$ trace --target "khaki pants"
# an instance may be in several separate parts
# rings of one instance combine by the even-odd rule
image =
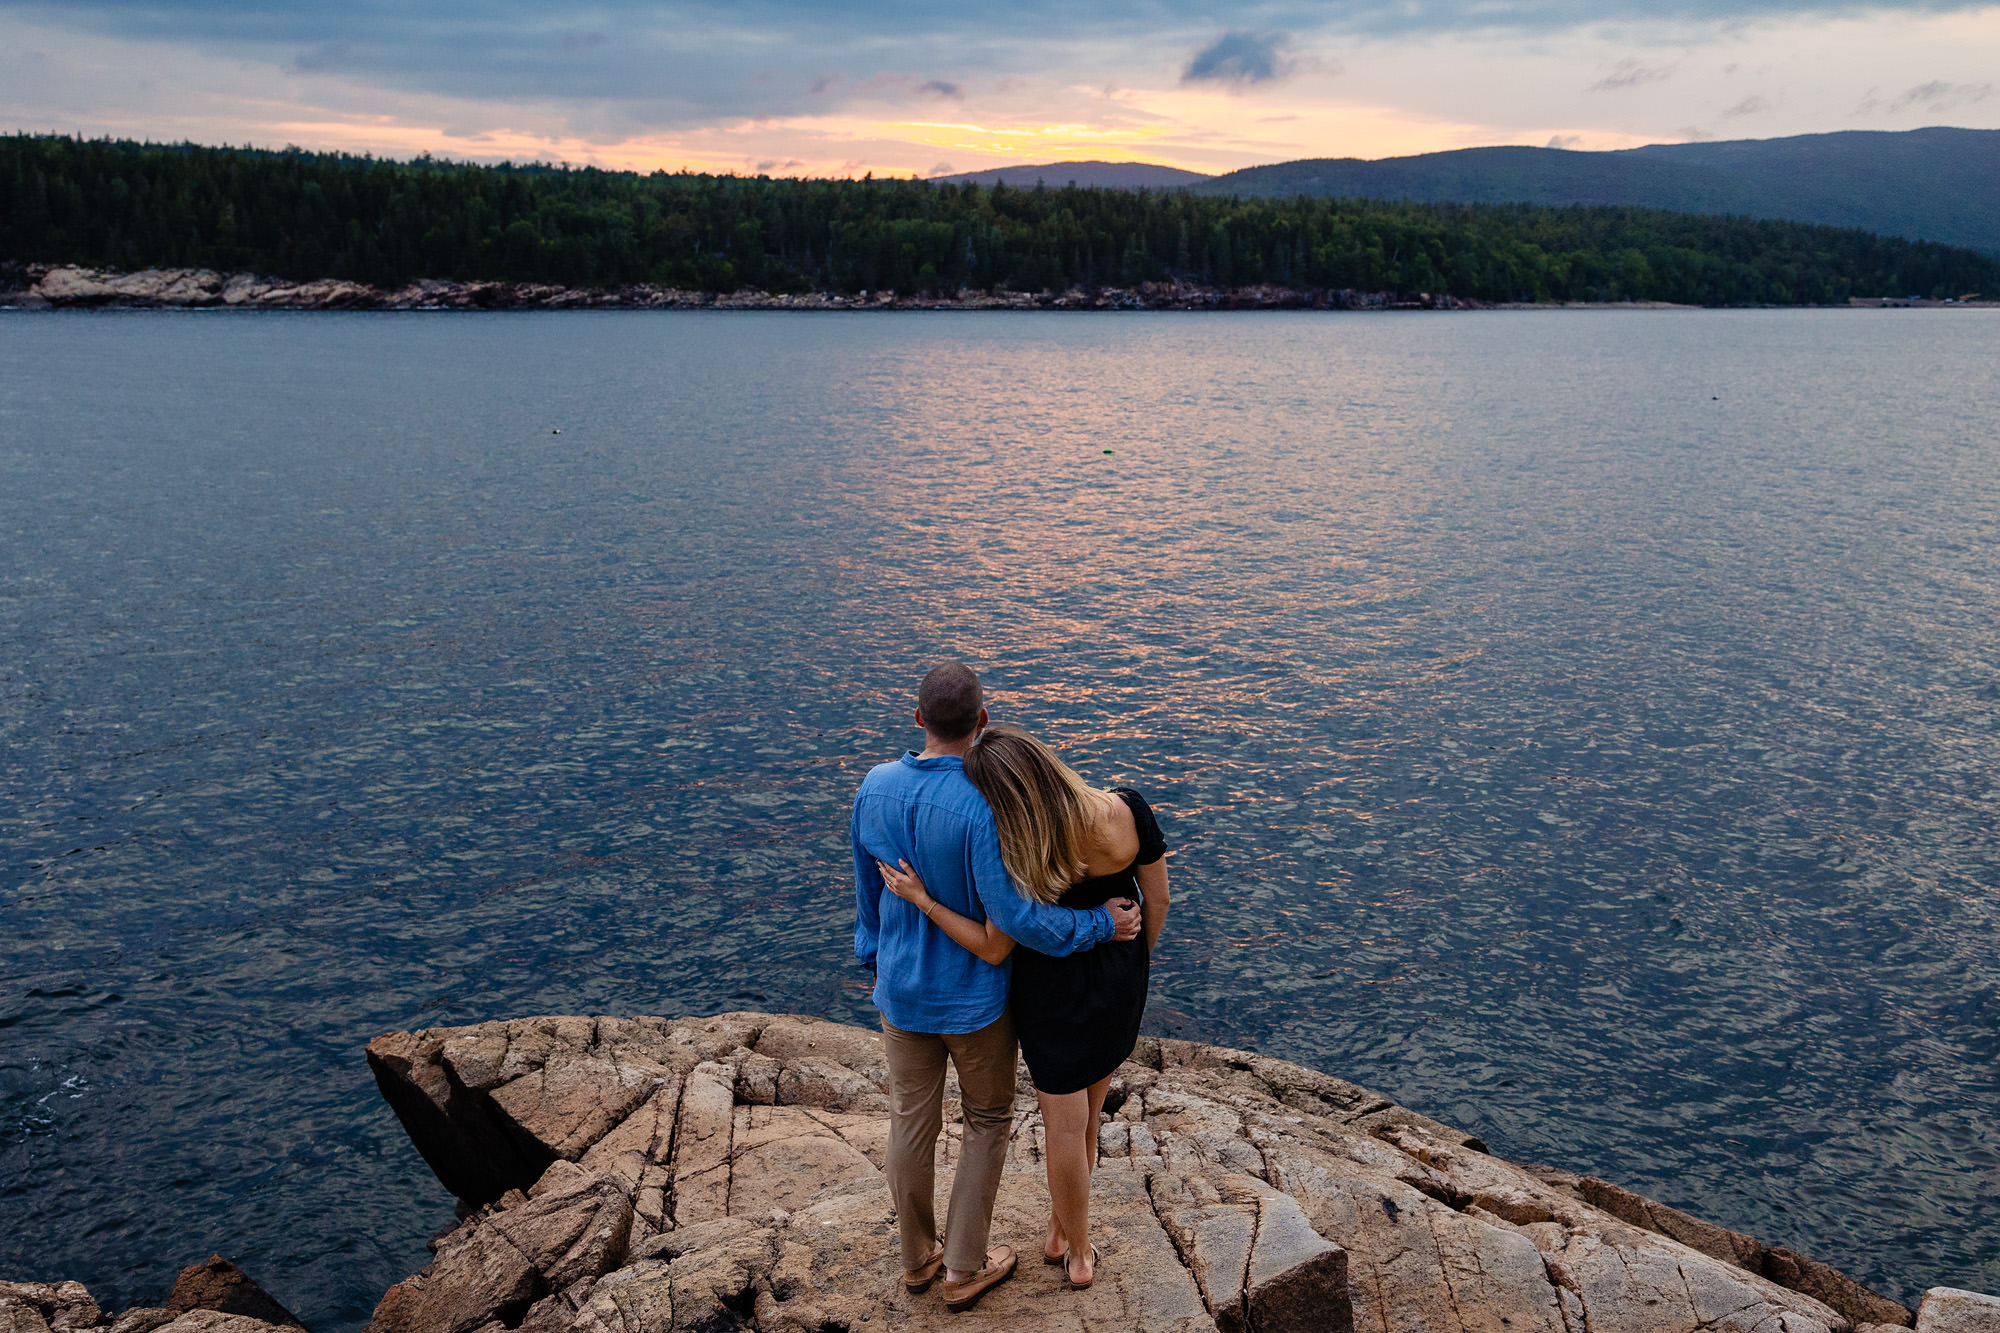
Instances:
[[[899,1222],[903,1266],[914,1270],[931,1256],[938,1237],[934,1209],[934,1153],[941,1126],[947,1056],[958,1070],[964,1131],[946,1218],[946,1267],[973,1272],[984,1268],[991,1220],[1011,1134],[1018,1048],[1010,1015],[1004,1014],[992,1024],[967,1034],[921,1034],[904,1032],[882,1021],[891,1105],[887,1179]]]

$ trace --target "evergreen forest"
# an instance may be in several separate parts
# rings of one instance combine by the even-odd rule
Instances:
[[[1255,285],[1449,295],[1486,301],[1657,300],[1706,305],[1839,303],[1849,296],[2000,294],[2000,259],[1970,250],[1808,224],[1619,207],[1427,204],[1328,198],[1243,198],[1164,191],[987,187],[891,179],[802,179],[609,171],[542,164],[479,166],[423,158],[405,162],[336,154],[18,135],[0,138],[0,260],[112,268],[195,267],[298,279],[337,277],[393,287],[421,278],[526,281],[609,288],[641,283],[710,290],[948,293],[964,288],[1034,292],[1176,280],[1223,287]]]

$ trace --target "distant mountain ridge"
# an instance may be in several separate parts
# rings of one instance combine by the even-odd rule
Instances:
[[[1053,188],[1071,183],[1109,188],[1185,188],[1195,193],[1270,198],[1300,196],[1349,197],[1431,203],[1513,203],[1628,206],[1817,223],[2000,253],[2000,131],[1935,127],[1901,132],[1851,131],[1773,139],[1654,145],[1605,153],[1516,146],[1475,148],[1378,160],[1326,158],[1257,166],[1213,177],[1151,165],[1154,176],[1138,179],[1140,164],[1064,163],[996,169],[950,178],[1032,185],[1037,177]],[[1135,179],[1112,179],[1083,169],[1111,166],[1130,169]]]
[[[1028,188],[1040,183],[1052,188],[1170,189],[1187,187],[1214,179],[1205,174],[1152,163],[1086,160],[1045,164],[1021,164],[946,175],[930,178],[937,183],[993,185],[997,183]]]

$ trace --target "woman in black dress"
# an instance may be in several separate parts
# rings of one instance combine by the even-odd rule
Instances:
[[[1004,864],[1020,893],[1044,902],[1085,910],[1119,899],[1138,900],[1142,908],[1141,938],[1109,942],[1061,959],[1019,947],[989,922],[974,922],[933,899],[908,867],[881,866],[888,888],[924,911],[948,936],[990,964],[1014,958],[1009,1007],[1041,1106],[1053,1217],[1043,1253],[1046,1263],[1064,1265],[1071,1286],[1088,1287],[1098,1255],[1089,1242],[1089,1179],[1097,1158],[1098,1126],[1110,1076],[1135,1047],[1146,997],[1150,954],[1168,914],[1168,880],[1163,836],[1146,800],[1131,788],[1092,789],[1048,747],[1018,728],[997,725],[983,732],[965,758],[965,771],[993,811]]]

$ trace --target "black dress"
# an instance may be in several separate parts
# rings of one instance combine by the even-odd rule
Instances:
[[[1114,1071],[1135,1048],[1148,988],[1149,959],[1143,935],[1128,941],[1107,940],[1085,951],[1057,959],[1022,946],[1014,950],[1010,1002],[1021,1051],[1037,1089],[1052,1096],[1080,1091]],[[1132,811],[1140,846],[1133,863],[1120,871],[1079,881],[1064,893],[1057,905],[1078,909],[1093,908],[1119,896],[1142,902],[1135,868],[1158,861],[1166,853],[1163,835],[1147,801],[1131,788],[1113,788]]]

